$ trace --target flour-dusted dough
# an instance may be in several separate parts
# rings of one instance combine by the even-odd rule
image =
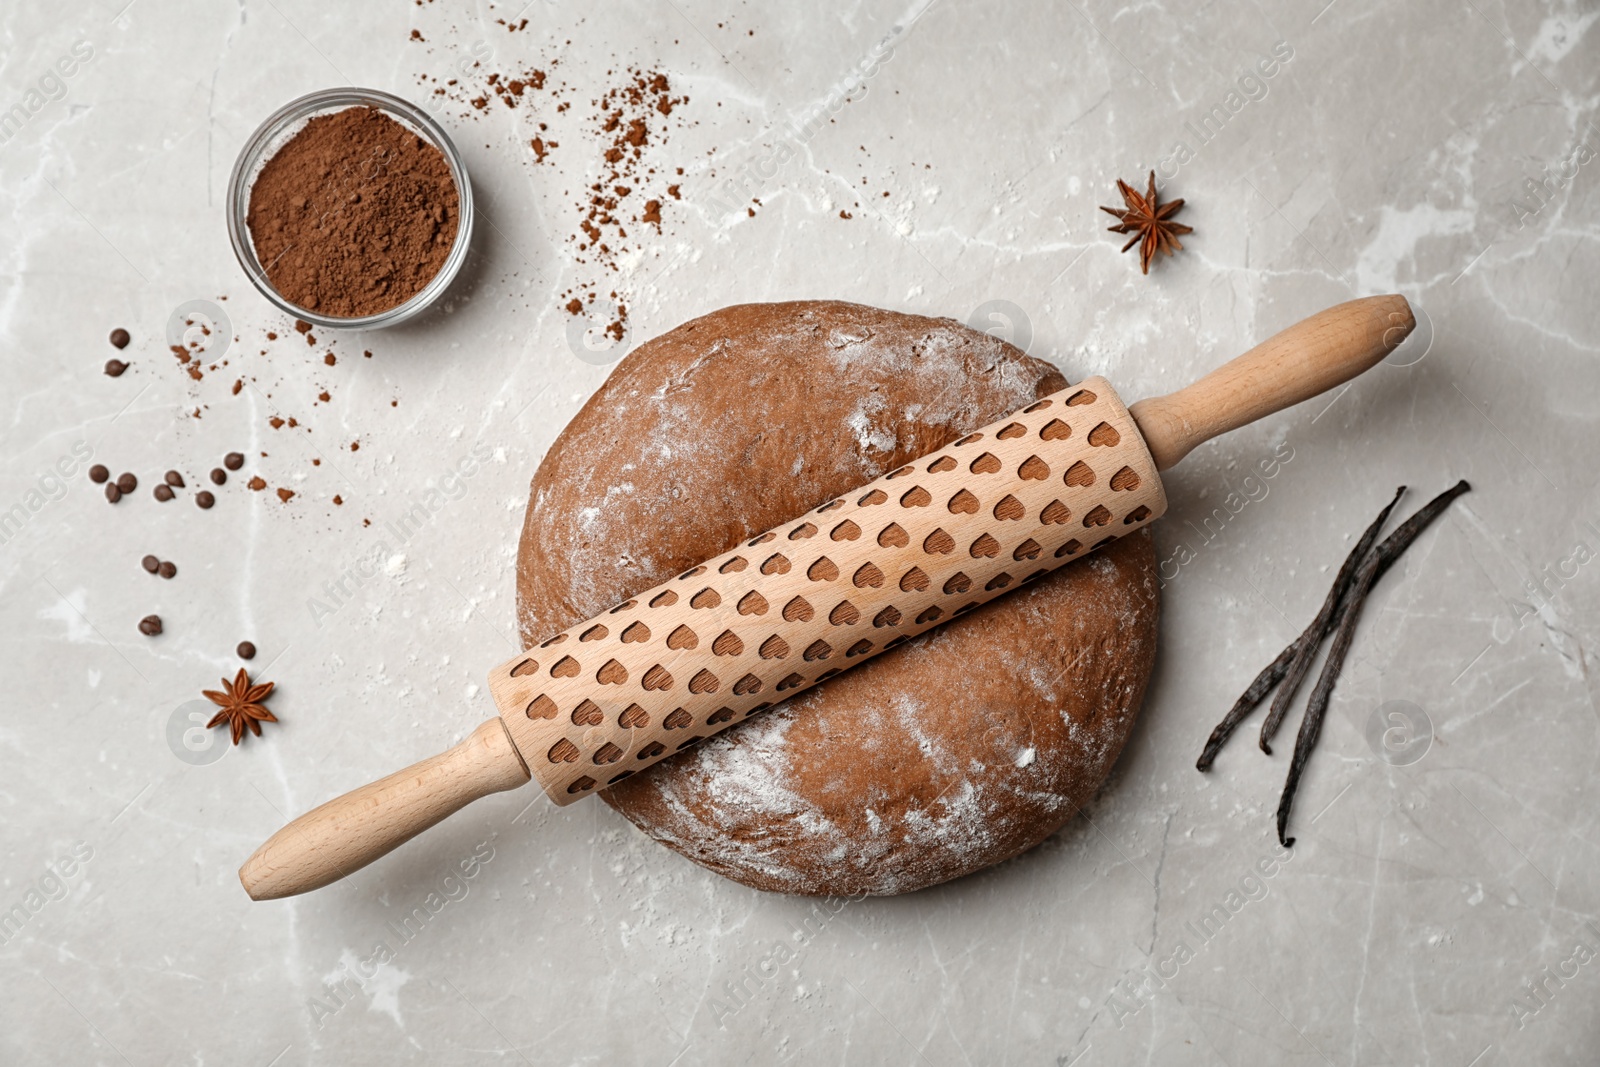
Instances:
[[[1140,706],[1155,650],[1158,597],[1152,539],[1142,531],[769,710],[600,795],[647,834],[698,863],[755,888],[805,894],[895,894],[930,886],[1015,856],[1050,836],[1090,796],[1114,764]],[[916,317],[838,301],[733,306],[687,323],[631,352],[556,440],[534,478],[519,552],[519,626],[525,646],[573,624],[1067,384],[1056,368],[951,320]]]

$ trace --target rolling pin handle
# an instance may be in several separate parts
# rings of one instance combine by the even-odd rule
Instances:
[[[239,870],[240,881],[253,900],[275,899],[319,889],[359,869],[479,798],[525,784],[531,775],[498,716],[479,725],[461,744],[332,800],[290,822],[259,847]]]
[[[1168,470],[1204,441],[1311,398],[1348,381],[1378,363],[1409,335],[1416,323],[1407,301],[1398,294],[1356,299],[1322,311],[1282,331],[1178,392],[1137,402],[1128,409],[1138,425],[1159,470]]]

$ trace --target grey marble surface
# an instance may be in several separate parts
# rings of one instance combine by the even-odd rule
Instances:
[[[1298,0],[1283,4],[934,3],[582,5],[229,3],[105,2],[0,9],[0,106],[18,105],[0,143],[1,508],[11,517],[0,551],[0,920],[0,1060],[8,1064],[699,1063],[907,1064],[1515,1064],[1592,1062],[1600,1053],[1600,845],[1596,837],[1597,447],[1600,15],[1593,2]],[[595,801],[559,810],[529,791],[491,798],[340,886],[289,902],[252,904],[234,869],[286,816],[456,741],[491,711],[483,675],[513,644],[513,559],[527,478],[622,347],[569,342],[571,288],[618,292],[633,343],[728,302],[834,296],[989,325],[1076,377],[1106,373],[1130,399],[1170,390],[1302,316],[1356,295],[1399,290],[1425,314],[1424,338],[1350,387],[1206,446],[1169,478],[1162,650],[1139,727],[1094,805],[1039,849],[999,868],[904,898],[822,904],[749,892],[662,850]],[[302,342],[235,265],[225,234],[225,188],[235,152],[267,113],[301,92],[349,82],[422,98],[433,81],[546,68],[549,86],[516,107],[473,108],[459,87],[435,111],[465,153],[484,216],[468,266],[446,304],[404,329]],[[1210,727],[1257,670],[1309,619],[1352,538],[1401,482],[1417,504],[1462,477],[1475,486],[1379,587],[1299,799],[1292,857],[1278,860],[1270,825],[1288,761],[1239,738],[1206,777],[1192,767]],[[577,260],[578,192],[601,175],[594,102],[630,68],[664,72],[687,101],[654,127],[641,159],[682,185],[658,232],[638,227],[611,270]],[[1114,182],[1156,168],[1197,233],[1146,278],[1104,229]],[[208,746],[189,715],[249,637],[282,724],[234,751]],[[192,381],[166,349],[169,317],[192,300],[226,315],[227,367]],[[403,543],[381,532],[472,452],[486,458]],[[271,487],[257,495],[233,478],[206,512],[190,499],[208,470],[237,448]],[[142,487],[114,509],[82,474],[87,461],[137,473]],[[113,326],[131,330],[127,375],[101,375]],[[190,483],[172,504],[148,493],[167,467]],[[145,552],[178,563],[170,583],[138,568]],[[544,121],[557,146],[538,164],[527,146]],[[135,630],[149,611],[166,620],[158,640]],[[1272,454],[1289,456],[1269,480],[1249,475]]]

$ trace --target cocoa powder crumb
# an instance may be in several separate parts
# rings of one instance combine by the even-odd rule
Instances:
[[[456,238],[460,196],[441,150],[375,108],[354,107],[314,118],[264,165],[251,190],[247,223],[255,249],[274,288],[293,304],[333,317],[352,319],[397,307],[420,291],[441,269]],[[310,324],[301,320],[294,325],[312,343]]]

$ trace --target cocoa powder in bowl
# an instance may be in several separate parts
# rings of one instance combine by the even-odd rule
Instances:
[[[247,225],[256,254],[276,292],[293,304],[331,318],[358,318],[397,308],[423,289],[444,265],[456,240],[461,199],[448,162],[438,147],[374,107],[358,106],[314,117],[264,164],[250,189]]]

